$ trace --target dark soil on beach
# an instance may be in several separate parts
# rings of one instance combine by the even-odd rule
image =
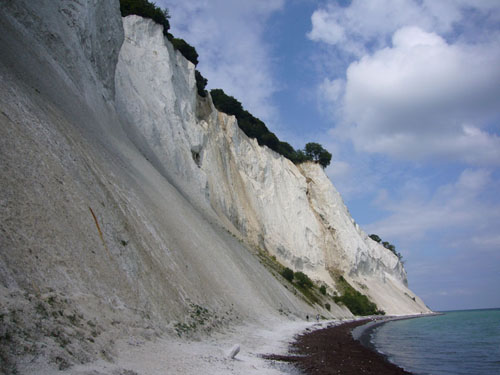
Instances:
[[[300,335],[295,342],[291,344],[290,355],[267,355],[263,357],[269,360],[291,362],[305,374],[325,375],[338,374],[378,374],[389,375],[412,374],[391,363],[382,355],[365,347],[358,341],[353,339],[351,332],[353,328],[368,322],[370,320],[364,320],[344,324],[310,332]]]

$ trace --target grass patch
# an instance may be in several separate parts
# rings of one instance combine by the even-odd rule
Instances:
[[[314,303],[322,306],[321,297],[317,291],[318,289],[313,281],[304,273],[300,271],[296,272],[283,265],[277,260],[275,256],[271,256],[267,251],[262,249],[260,248],[256,248],[257,252],[257,256],[260,261],[278,280],[283,281],[283,279],[287,280],[300,294],[305,302],[312,306]]]
[[[340,293],[340,296],[334,296],[333,299],[335,303],[344,305],[355,315],[361,316],[374,315],[385,315],[384,311],[378,309],[377,305],[373,302],[365,295],[353,288],[342,275],[331,273],[332,276],[335,281]]]
[[[293,283],[294,287],[299,291],[300,291],[305,298],[306,298],[306,303],[307,301],[310,305],[314,304],[318,304],[321,305],[321,302],[319,297],[315,292],[313,288],[305,287],[302,286],[296,283]]]

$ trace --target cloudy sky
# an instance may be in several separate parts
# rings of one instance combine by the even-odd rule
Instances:
[[[210,88],[221,88],[241,101],[246,109],[263,120],[280,138],[298,148],[311,141],[319,142],[333,153],[333,161],[326,171],[343,196],[355,220],[369,233],[374,233],[394,244],[404,257],[411,287],[432,309],[441,310],[500,306],[500,117],[500,0],[354,0],[350,1],[274,0],[158,0],[157,4],[167,7],[171,15],[172,32],[195,46],[200,56],[198,68],[208,80]]]

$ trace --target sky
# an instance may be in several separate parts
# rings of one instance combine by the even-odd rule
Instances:
[[[236,98],[282,140],[302,149],[307,142],[319,142],[333,154],[332,163],[325,171],[341,194],[353,217],[368,234],[374,233],[393,244],[403,256],[410,286],[433,310],[445,310],[500,307],[500,0],[322,0],[157,0],[156,4],[169,9],[172,33],[194,46],[200,55],[198,69],[208,80],[208,88],[220,88]]]

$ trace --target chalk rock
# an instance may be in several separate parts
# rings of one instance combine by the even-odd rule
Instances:
[[[427,310],[422,301],[414,301],[407,296],[413,294],[407,287],[406,273],[402,264],[396,256],[368,237],[352,218],[340,195],[320,166],[314,163],[295,165],[287,159],[247,137],[239,128],[235,117],[218,112],[214,107],[209,97],[202,99],[196,95],[195,66],[189,62],[165,39],[160,26],[135,15],[123,18],[125,37],[116,68],[116,105],[119,113],[131,126],[126,128],[131,141],[146,154],[158,170],[188,198],[191,203],[209,214],[215,214],[232,233],[237,233],[248,243],[266,250],[285,266],[304,272],[314,280],[336,289],[336,283],[330,271],[342,273],[351,285],[360,289],[389,314],[401,314]],[[335,310],[341,316],[349,312]]]
[[[233,359],[237,356],[236,355],[240,352],[240,346],[239,344],[235,344],[231,349],[228,354],[228,358]]]

